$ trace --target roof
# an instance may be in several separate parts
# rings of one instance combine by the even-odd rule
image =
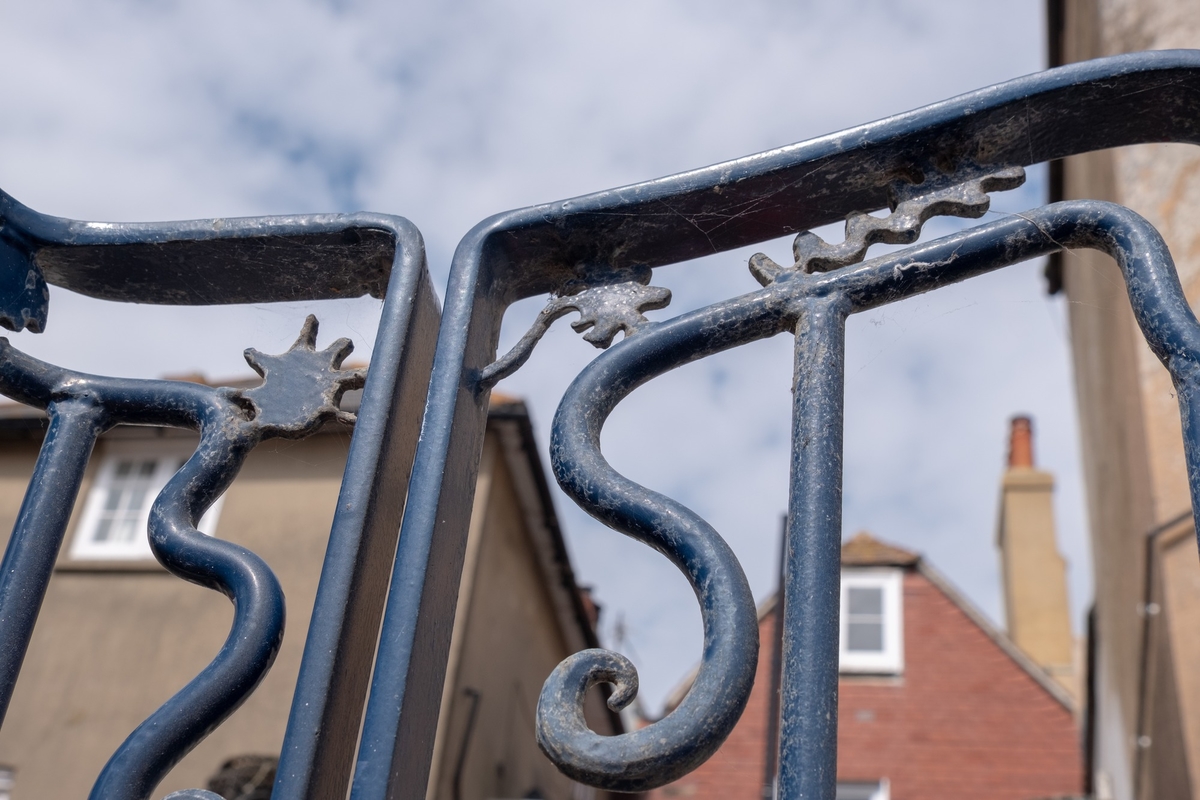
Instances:
[[[897,566],[908,567],[915,566],[920,560],[920,556],[913,552],[882,542],[865,531],[861,531],[848,541],[843,543],[841,551],[841,562],[843,566]]]
[[[973,623],[978,627],[1008,656],[1057,701],[1072,712],[1076,711],[1074,702],[1066,690],[1024,652],[978,608],[943,575],[932,567],[918,554],[881,541],[864,530],[842,544],[842,566],[869,567],[897,567],[916,570],[939,590]],[[694,681],[697,669],[693,668],[668,696],[665,707],[667,713],[680,703]],[[759,622],[776,610],[779,596],[777,592],[758,605],[757,613]]]
[[[923,561],[918,564],[918,571],[947,597],[953,603],[1001,649],[1058,702],[1073,713],[1077,710],[1074,701],[1066,690],[1008,637],[1006,633],[998,628],[942,574]]]

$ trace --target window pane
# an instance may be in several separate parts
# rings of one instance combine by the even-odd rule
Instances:
[[[851,619],[847,625],[847,638],[846,649],[850,651],[863,652],[883,652],[883,621],[859,621]]]
[[[151,454],[109,456],[98,474],[98,483],[91,488],[86,519],[87,529],[75,538],[80,547],[73,547],[72,555],[87,558],[139,558],[150,555],[146,545],[146,518],[150,507],[167,477],[166,472],[174,467],[181,459],[173,447],[160,456]]]
[[[147,496],[148,494],[147,487],[138,486],[129,490],[127,508],[130,513],[137,513],[147,505]]]
[[[877,783],[839,783],[836,788],[835,800],[874,800],[882,795],[882,786]]]
[[[134,541],[137,537],[139,530],[138,519],[126,517],[119,519],[113,521],[111,540],[126,543]]]
[[[881,587],[851,587],[847,589],[848,597],[848,613],[852,615],[865,614],[880,616],[883,612],[883,591]]]

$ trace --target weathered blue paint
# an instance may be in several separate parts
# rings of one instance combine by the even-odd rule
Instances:
[[[182,304],[201,304],[385,296],[383,314],[359,424],[370,436],[354,438],[306,648],[319,654],[305,660],[281,765],[280,782],[291,782],[295,796],[325,796],[329,783],[347,784],[399,519],[417,433],[416,414],[427,384],[438,312],[418,231],[403,218],[372,214],[298,216],[144,224],[79,222],[40,215],[0,192],[0,326],[44,330],[47,310],[41,279],[105,299]],[[345,416],[335,408],[343,390],[362,386],[362,373],[337,369],[350,347],[344,339],[320,354],[313,349],[316,321],[311,319],[293,350],[279,357],[248,351],[247,358],[265,378],[262,388],[236,392],[174,382],[117,380],[73,373],[27,358],[6,343],[0,351],[0,390],[12,398],[46,409],[51,423],[0,573],[0,715],[8,704],[95,437],[115,424],[178,426],[201,430],[201,447],[166,487],[151,512],[151,542],[156,556],[177,575],[229,594],[236,608],[231,636],[209,667],[135,731],[114,755],[92,790],[95,798],[147,798],[166,771],[246,698],[269,668],[282,634],[284,600],[270,569],[248,550],[194,533],[195,520],[235,475],[245,454],[260,438],[305,436],[327,419]],[[329,391],[315,396],[303,387],[320,378]],[[27,276],[20,290],[6,288],[10,273]]]
[[[497,377],[517,368],[539,333],[501,360],[495,358],[500,319],[509,303],[546,292],[553,298],[540,322],[548,325],[575,294],[646,267],[655,268],[803,231],[864,212],[1028,165],[1087,151],[1149,141],[1200,142],[1200,52],[1162,51],[1092,61],[1041,73],[815,140],[645,183],[502,214],[483,221],[462,240],[455,254],[396,565],[352,793],[354,800],[417,799],[424,795],[437,709],[427,687],[443,683],[449,628],[453,607],[485,418],[487,391]],[[796,383],[806,396],[798,397],[789,532],[780,798],[832,798],[836,752],[836,590],[840,502],[841,325],[844,315],[964,278],[1015,259],[1017,237],[1030,258],[1057,248],[1020,219],[982,226],[980,235],[953,245],[977,249],[985,239],[1009,254],[972,262],[960,251],[952,262],[924,270],[892,260],[853,268],[840,253],[812,265],[834,271],[776,275],[769,260],[757,260],[755,275],[772,286],[793,283],[795,308],[763,328],[800,331]],[[580,684],[607,673],[628,685],[633,677],[621,660],[597,654],[573,657],[548,685],[547,717],[541,725],[543,744],[564,771],[599,786],[619,789],[663,783],[710,742],[672,740],[651,755],[618,739],[598,746],[571,720]],[[659,325],[643,325],[611,351],[662,343]],[[725,731],[741,703],[725,694],[709,697]],[[713,608],[713,621],[746,614],[735,591]],[[650,513],[651,500],[638,489],[627,500],[646,505],[617,522],[626,530],[640,513]],[[746,668],[713,660],[706,647],[702,668],[733,676]],[[697,701],[665,718],[713,711],[699,691]],[[594,485],[567,475],[566,487],[580,480],[588,489],[578,494],[588,509]],[[783,296],[766,294],[744,302],[764,306]],[[679,719],[662,729],[688,730],[695,720]],[[656,779],[641,767],[652,761],[662,768]],[[922,245],[907,252],[915,258],[932,254]],[[717,306],[740,318],[750,311]],[[599,751],[582,754],[571,741]],[[555,430],[556,442],[575,434]],[[660,324],[665,332],[682,318]]]
[[[620,399],[652,377],[702,356],[792,329],[797,338],[791,496],[787,538],[779,788],[783,797],[832,798],[836,781],[836,760],[844,327],[848,315],[1065,248],[1091,247],[1109,253],[1123,270],[1137,319],[1150,345],[1175,376],[1187,417],[1200,375],[1200,327],[1186,303],[1165,244],[1149,224],[1129,210],[1108,203],[1072,202],[1029,211],[856,266],[823,273],[781,272],[762,290],[645,327],[594,360],[568,390],[555,421],[551,452],[556,476],[566,492],[597,519],[661,550],[689,576],[700,600],[706,628],[704,655],[696,680],[683,703],[663,720],[624,736],[602,737],[587,731],[582,716],[583,691],[600,680],[618,686],[611,704],[628,704],[635,693],[636,674],[624,659],[602,651],[585,651],[565,661],[547,682],[539,708],[539,741],[551,759],[572,777],[619,791],[639,791],[674,779],[704,760],[721,742],[737,720],[750,690],[757,647],[753,606],[740,571],[718,536],[690,511],[615,474],[599,452],[600,426]]]
[[[282,642],[285,598],[269,566],[251,552],[232,543],[203,535],[195,527],[207,509],[235,478],[245,458],[258,442],[269,437],[304,438],[328,420],[347,416],[337,408],[344,390],[362,387],[363,371],[339,369],[353,345],[343,338],[321,352],[314,349],[318,324],[310,315],[299,340],[288,353],[275,357],[247,350],[247,359],[264,377],[262,386],[248,390],[216,389],[191,383],[106,378],[73,372],[32,359],[0,339],[0,389],[7,395],[48,411],[53,421],[81,419],[71,430],[80,432],[73,443],[48,435],[44,459],[31,486],[31,510],[65,483],[73,499],[83,472],[80,466],[97,433],[122,423],[193,428],[201,434],[198,448],[168,483],[151,508],[149,530],[151,548],[158,560],[177,576],[226,594],[234,603],[234,621],[224,646],[207,668],[134,731],[108,762],[91,793],[93,799],[149,796],[166,772],[245,700],[266,674]],[[34,552],[43,576],[46,561],[52,563],[62,539],[70,502],[50,518],[55,528],[40,531],[33,513],[21,515],[31,526],[18,525],[0,573],[0,597],[10,594],[6,582],[23,579],[20,558]],[[60,448],[69,471],[58,484],[49,472]]]
[[[598,447],[603,420],[635,386],[686,362],[782,332],[796,335],[791,493],[786,539],[778,794],[782,798],[833,798],[835,775],[844,323],[846,316],[1066,247],[1093,247],[1113,255],[1124,273],[1135,315],[1151,347],[1171,372],[1179,394],[1194,507],[1200,497],[1200,334],[1161,239],[1145,221],[1126,209],[1096,201],[1055,204],[924,244],[913,244],[929,215],[980,216],[990,191],[1013,185],[1025,165],[1107,147],[1153,141],[1200,142],[1200,52],[1162,51],[1093,61],[1038,74],[829,136],[670,177],[492,217],[469,232],[456,250],[440,329],[419,233],[402,218],[366,214],[215,220],[159,224],[78,222],[39,215],[0,192],[0,327],[41,331],[48,322],[47,282],[110,300],[180,304],[251,302],[372,295],[387,298],[330,539],[275,787],[278,798],[351,798],[424,800],[490,386],[519,367],[555,318],[576,310],[589,341],[608,349],[579,375],[558,409],[551,446],[554,474],[567,493],[603,522],[658,549],[680,567],[695,588],[705,624],[705,649],[693,689],[674,712],[643,731],[598,738],[582,722],[582,694],[597,680],[616,685],[609,704],[617,709],[636,695],[637,672],[619,655],[595,649],[571,656],[550,676],[539,704],[538,741],[564,773],[618,791],[644,790],[676,778],[709,757],[736,723],[752,686],[758,644],[753,603],[740,567],[719,534],[688,509],[613,472]],[[245,698],[270,665],[282,633],[283,601],[268,567],[247,550],[197,535],[193,525],[261,436],[302,434],[337,412],[334,395],[303,400],[298,383],[276,392],[270,357],[256,357],[270,387],[247,392],[79,375],[35,361],[6,346],[0,349],[0,391],[47,410],[51,425],[0,573],[0,713],[7,707],[95,437],[116,423],[180,426],[201,430],[201,447],[156,501],[150,529],[156,555],[178,575],[230,594],[238,608],[229,642],[205,671],[129,737],[98,779],[94,798],[146,798],[166,770]],[[641,314],[669,303],[668,289],[651,285],[654,268],[798,232],[791,267],[757,255],[748,266],[764,288],[660,323]],[[508,356],[495,359],[501,317],[515,300],[548,292],[553,297],[534,328]],[[803,231],[853,215],[845,245],[828,246]],[[327,358],[326,377],[337,381],[337,352],[317,354],[307,333],[296,358]],[[902,251],[858,263],[876,241],[912,245]],[[892,207],[885,221],[861,213]]]
[[[345,470],[273,791],[278,797],[317,798],[344,795],[352,774],[357,740],[405,501],[433,357],[439,311],[431,286],[421,236],[409,222],[393,217],[396,236],[395,260]]]

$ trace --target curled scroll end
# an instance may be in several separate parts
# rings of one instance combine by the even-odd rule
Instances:
[[[633,701],[638,691],[638,674],[632,663],[622,655],[602,649],[590,649],[573,654],[558,665],[545,682],[537,707],[536,737],[540,748],[562,773],[583,783],[617,790],[624,785],[622,778],[629,778],[627,765],[619,752],[610,752],[627,734],[614,737],[602,736],[589,729],[584,713],[587,691],[596,684],[607,683],[615,687],[607,703],[613,711],[619,711]]]
[[[616,712],[625,707],[637,696],[638,678],[635,667],[623,655],[600,649],[591,649],[574,654],[562,662],[545,682],[537,708],[536,736],[540,748],[562,773],[580,783],[614,792],[645,792],[676,780],[706,760],[725,738],[729,730],[721,729],[715,736],[706,724],[703,730],[696,730],[694,724],[702,715],[674,712],[665,718],[644,728],[611,736],[600,735],[589,729],[584,714],[587,691],[600,682],[615,686],[607,705]],[[739,715],[734,713],[730,727]]]
[[[627,675],[617,680],[614,685],[614,689],[607,701],[607,706],[614,712],[620,712],[630,705],[637,697],[639,689],[639,681],[637,672],[633,665],[626,661],[629,671]]]
[[[567,731],[561,724],[569,716],[575,716],[574,721],[586,729],[583,713],[583,705],[588,689],[597,684],[606,683],[615,688],[607,703],[612,711],[619,711],[628,706],[637,697],[639,686],[638,674],[633,664],[623,655],[603,649],[590,649],[573,654],[558,665],[545,682],[538,704],[539,741],[543,732]]]

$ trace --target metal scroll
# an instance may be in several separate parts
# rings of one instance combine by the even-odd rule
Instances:
[[[848,315],[1066,247],[1093,247],[1109,253],[1121,263],[1142,330],[1179,385],[1195,504],[1199,479],[1193,407],[1196,330],[1161,238],[1136,214],[1105,203],[1062,203],[1008,217],[925,244],[913,244],[924,219],[942,212],[976,218],[986,206],[986,193],[1019,181],[1021,167],[1088,151],[1150,141],[1200,142],[1200,52],[1156,51],[1093,61],[1050,70],[818,139],[644,183],[502,214],[483,221],[464,237],[455,254],[422,430],[352,791],[353,800],[423,797],[436,710],[421,697],[428,681],[441,680],[449,630],[429,621],[450,615],[454,598],[424,576],[455,579],[460,565],[490,386],[520,366],[554,319],[578,310],[577,329],[594,331],[591,341],[606,345],[618,330],[626,334],[579,374],[556,415],[551,449],[555,475],[573,499],[608,525],[661,550],[694,582],[706,627],[700,676],[682,705],[651,728],[615,737],[597,737],[581,721],[580,696],[592,682],[611,683],[614,708],[636,693],[636,675],[626,660],[601,650],[573,655],[547,680],[537,732],[543,748],[566,774],[599,787],[625,792],[659,786],[693,767],[716,748],[745,703],[757,645],[745,630],[753,611],[741,572],[718,535],[686,509],[623,478],[606,464],[597,441],[606,415],[634,386],[691,359],[784,331],[796,336],[792,457],[785,576],[779,798],[833,798],[836,778],[837,658],[842,437],[843,329]],[[661,322],[647,321],[642,312],[662,307],[668,296],[656,268],[797,233],[792,265],[757,256],[748,265],[763,289]],[[511,353],[496,357],[499,322],[510,303],[541,294],[551,298],[535,325]],[[845,243],[824,244],[807,230],[848,219]],[[877,241],[911,246],[864,262],[866,248]],[[865,214],[890,208],[886,220]]]
[[[117,423],[182,427],[200,431],[200,446],[167,485],[151,509],[150,536],[154,555],[177,576],[228,594],[236,609],[229,639],[208,667],[129,736],[100,774],[92,798],[148,798],[167,771],[244,700],[271,666],[283,634],[284,598],[270,567],[244,548],[199,534],[194,527],[206,508],[233,479],[246,455],[262,438],[306,436],[327,420],[353,421],[338,405],[344,390],[366,387],[356,426],[370,437],[355,437],[305,648],[318,654],[305,659],[282,760],[293,765],[279,780],[316,786],[348,783],[353,756],[327,744],[353,738],[358,728],[382,606],[382,592],[355,591],[384,584],[403,502],[403,493],[381,491],[382,486],[403,485],[411,465],[417,431],[412,408],[419,408],[427,382],[438,312],[428,279],[420,235],[405,219],[380,215],[324,215],[163,223],[90,223],[44,216],[0,193],[0,326],[43,331],[49,316],[48,282],[104,299],[172,304],[204,304],[330,298],[371,294],[385,299],[370,378],[361,371],[339,369],[351,346],[346,339],[316,351],[317,322],[309,317],[293,349],[278,356],[247,350],[247,360],[264,381],[252,390],[216,389],[189,383],[116,379],[73,372],[29,358],[5,341],[0,346],[0,392],[46,411],[50,424],[0,572],[0,719],[6,709],[62,542],[70,511],[97,436]]]
[[[848,315],[1063,248],[1099,248],[1119,262],[1141,330],[1176,382],[1194,507],[1200,502],[1200,334],[1160,236],[1136,214],[1105,202],[1060,203],[1001,218],[928,243],[916,242],[923,222],[937,214],[977,217],[987,208],[987,192],[1015,185],[1024,166],[1093,150],[1152,141],[1200,143],[1200,52],[1163,51],[1076,63],[818,139],[644,183],[496,215],[468,232],[455,253],[440,324],[418,231],[401,218],[364,214],[144,224],[85,223],[42,216],[0,193],[0,326],[41,330],[48,323],[47,283],[112,300],[176,304],[250,302],[372,294],[387,298],[320,583],[274,792],[280,798],[327,798],[424,800],[490,387],[518,368],[557,318],[578,312],[575,328],[604,350],[573,382],[556,415],[551,452],[556,479],[578,504],[613,528],[660,550],[693,582],[705,623],[705,649],[696,682],[677,710],[649,728],[605,739],[585,728],[581,696],[595,682],[611,683],[614,709],[636,694],[636,673],[624,658],[598,649],[573,655],[550,676],[541,698],[537,736],[549,758],[575,779],[618,791],[644,790],[676,778],[712,754],[736,722],[750,691],[757,649],[753,605],[742,571],[718,533],[686,508],[625,479],[606,463],[598,441],[606,417],[633,388],[687,361],[783,332],[795,336],[793,440],[786,554],[778,797],[833,799],[836,779],[837,660],[844,324]],[[267,380],[262,389],[241,393],[79,375],[0,349],[0,386],[13,397],[47,408],[52,423],[0,576],[0,705],[9,697],[65,528],[67,510],[98,432],[119,421],[199,428],[203,445],[158,500],[153,525],[156,552],[178,574],[240,597],[238,625],[251,632],[245,647],[227,647],[180,697],[199,721],[180,723],[179,707],[164,709],[162,733],[138,730],[100,778],[94,798],[146,797],[160,773],[253,687],[276,647],[283,608],[269,570],[250,553],[195,536],[194,523],[259,436],[286,435],[337,413],[336,392],[362,378],[337,371],[339,350],[315,351],[309,329],[289,355],[325,377],[311,385],[289,381],[285,362],[256,358]],[[661,322],[644,316],[670,302],[656,268],[797,233],[791,265],[756,255],[748,266],[762,288]],[[535,325],[511,353],[496,358],[500,323],[509,304],[538,294],[551,297]],[[847,220],[846,241],[829,245],[807,231]],[[867,260],[867,247],[880,241],[908,248]]]

